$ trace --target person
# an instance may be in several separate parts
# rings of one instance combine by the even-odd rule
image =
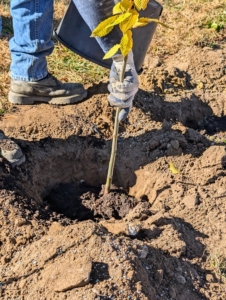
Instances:
[[[87,96],[87,92],[81,83],[63,83],[50,74],[47,69],[47,56],[53,52],[54,45],[51,39],[53,28],[53,24],[54,0],[10,0],[10,7],[13,23],[14,35],[10,41],[9,46],[11,54],[11,60],[10,73],[11,81],[8,99],[10,103],[25,105],[33,104],[37,102],[43,102],[62,105],[69,104],[73,104],[85,99]],[[110,93],[108,98],[110,105],[120,107],[119,121],[124,121],[131,109],[133,100],[138,90],[138,77],[135,69],[132,50],[128,56],[124,81],[122,84],[119,79],[123,63],[123,56],[119,53],[113,56],[108,88]],[[87,1],[81,0],[73,0],[79,12],[92,31],[100,22],[104,20],[112,14],[112,9],[115,4],[115,0],[91,0]],[[119,42],[121,35],[120,29],[115,28],[108,36],[96,39],[105,53],[115,44]]]
[[[54,0],[39,0],[38,2],[34,0],[10,0],[11,12],[13,20],[14,36],[9,42],[12,60],[10,70],[11,82],[9,96],[9,102],[16,104],[32,104],[35,102],[46,102],[52,104],[71,104],[83,100],[88,95],[81,83],[62,83],[49,73],[48,74],[46,57],[52,53],[54,45],[51,39],[53,28],[53,4]],[[131,51],[128,60],[126,70],[126,74],[124,82],[120,83],[118,76],[122,68],[123,57],[119,53],[114,57],[110,74],[110,80],[109,89],[110,93],[109,98],[110,104],[122,108],[120,116],[120,121],[124,120],[128,114],[132,106],[133,99],[138,89],[138,79],[133,60],[133,55]],[[108,17],[112,14],[112,9],[115,4],[115,0],[91,0],[87,1],[79,0],[73,0],[74,3],[83,18],[92,31],[100,22]],[[96,39],[105,53],[115,44],[119,42],[121,35],[121,31],[116,27],[110,34],[105,37]],[[74,37],[76,39],[76,31]]]

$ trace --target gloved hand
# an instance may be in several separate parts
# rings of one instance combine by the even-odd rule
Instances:
[[[122,55],[118,55],[114,56],[113,61],[111,68],[110,75],[110,82],[108,86],[108,91],[109,89],[110,94],[108,98],[110,105],[122,108],[119,115],[119,122],[124,121],[128,115],[132,107],[132,103],[135,96],[138,90],[139,83],[137,74],[134,63],[132,50],[128,55],[128,59],[127,61],[124,79],[123,83],[120,82],[120,76],[122,69],[124,60]]]

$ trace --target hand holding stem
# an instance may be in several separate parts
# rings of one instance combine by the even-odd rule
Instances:
[[[115,160],[117,152],[117,144],[119,125],[119,117],[120,109],[121,108],[117,107],[116,112],[114,126],[113,138],[112,143],[111,157],[110,158],[108,172],[105,188],[104,194],[108,194],[110,191],[111,186],[112,182],[113,174],[114,170]],[[124,80],[126,65],[128,57],[129,56],[125,56],[124,58],[122,70],[120,76],[120,82],[123,82]]]

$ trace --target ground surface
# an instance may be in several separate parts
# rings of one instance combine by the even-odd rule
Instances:
[[[144,71],[140,78],[140,88],[128,119],[120,128],[114,183],[124,190],[114,191],[105,202],[97,197],[106,178],[113,128],[114,110],[107,104],[107,78],[93,84],[87,83],[88,99],[76,105],[60,107],[43,104],[24,107],[12,105],[0,120],[0,128],[20,145],[28,160],[22,166],[13,169],[2,159],[0,163],[0,253],[1,257],[0,274],[1,278],[0,291],[1,299],[20,300],[69,299],[75,300],[86,299],[177,300],[226,299],[226,152],[226,49],[223,41],[218,49],[197,46],[183,47],[175,53],[167,56],[147,55],[144,65]],[[170,162],[177,170],[170,168]]]

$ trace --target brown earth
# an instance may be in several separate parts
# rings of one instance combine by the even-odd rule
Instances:
[[[128,120],[120,126],[120,131],[115,171],[114,184],[128,192],[129,196],[123,191],[113,191],[108,200],[98,199],[98,193],[106,178],[113,126],[113,109],[107,105],[107,80],[89,87],[88,99],[76,105],[66,106],[51,106],[44,104],[28,106],[12,106],[8,114],[0,118],[0,127],[20,145],[28,160],[21,167],[11,168],[3,159],[0,163],[1,185],[0,211],[1,299],[74,299],[124,299],[199,300],[203,299],[220,300],[226,299],[226,216],[226,50],[194,47],[183,50],[163,60],[147,56],[143,73],[140,77],[140,88]],[[170,161],[180,171],[175,175],[169,167]]]

